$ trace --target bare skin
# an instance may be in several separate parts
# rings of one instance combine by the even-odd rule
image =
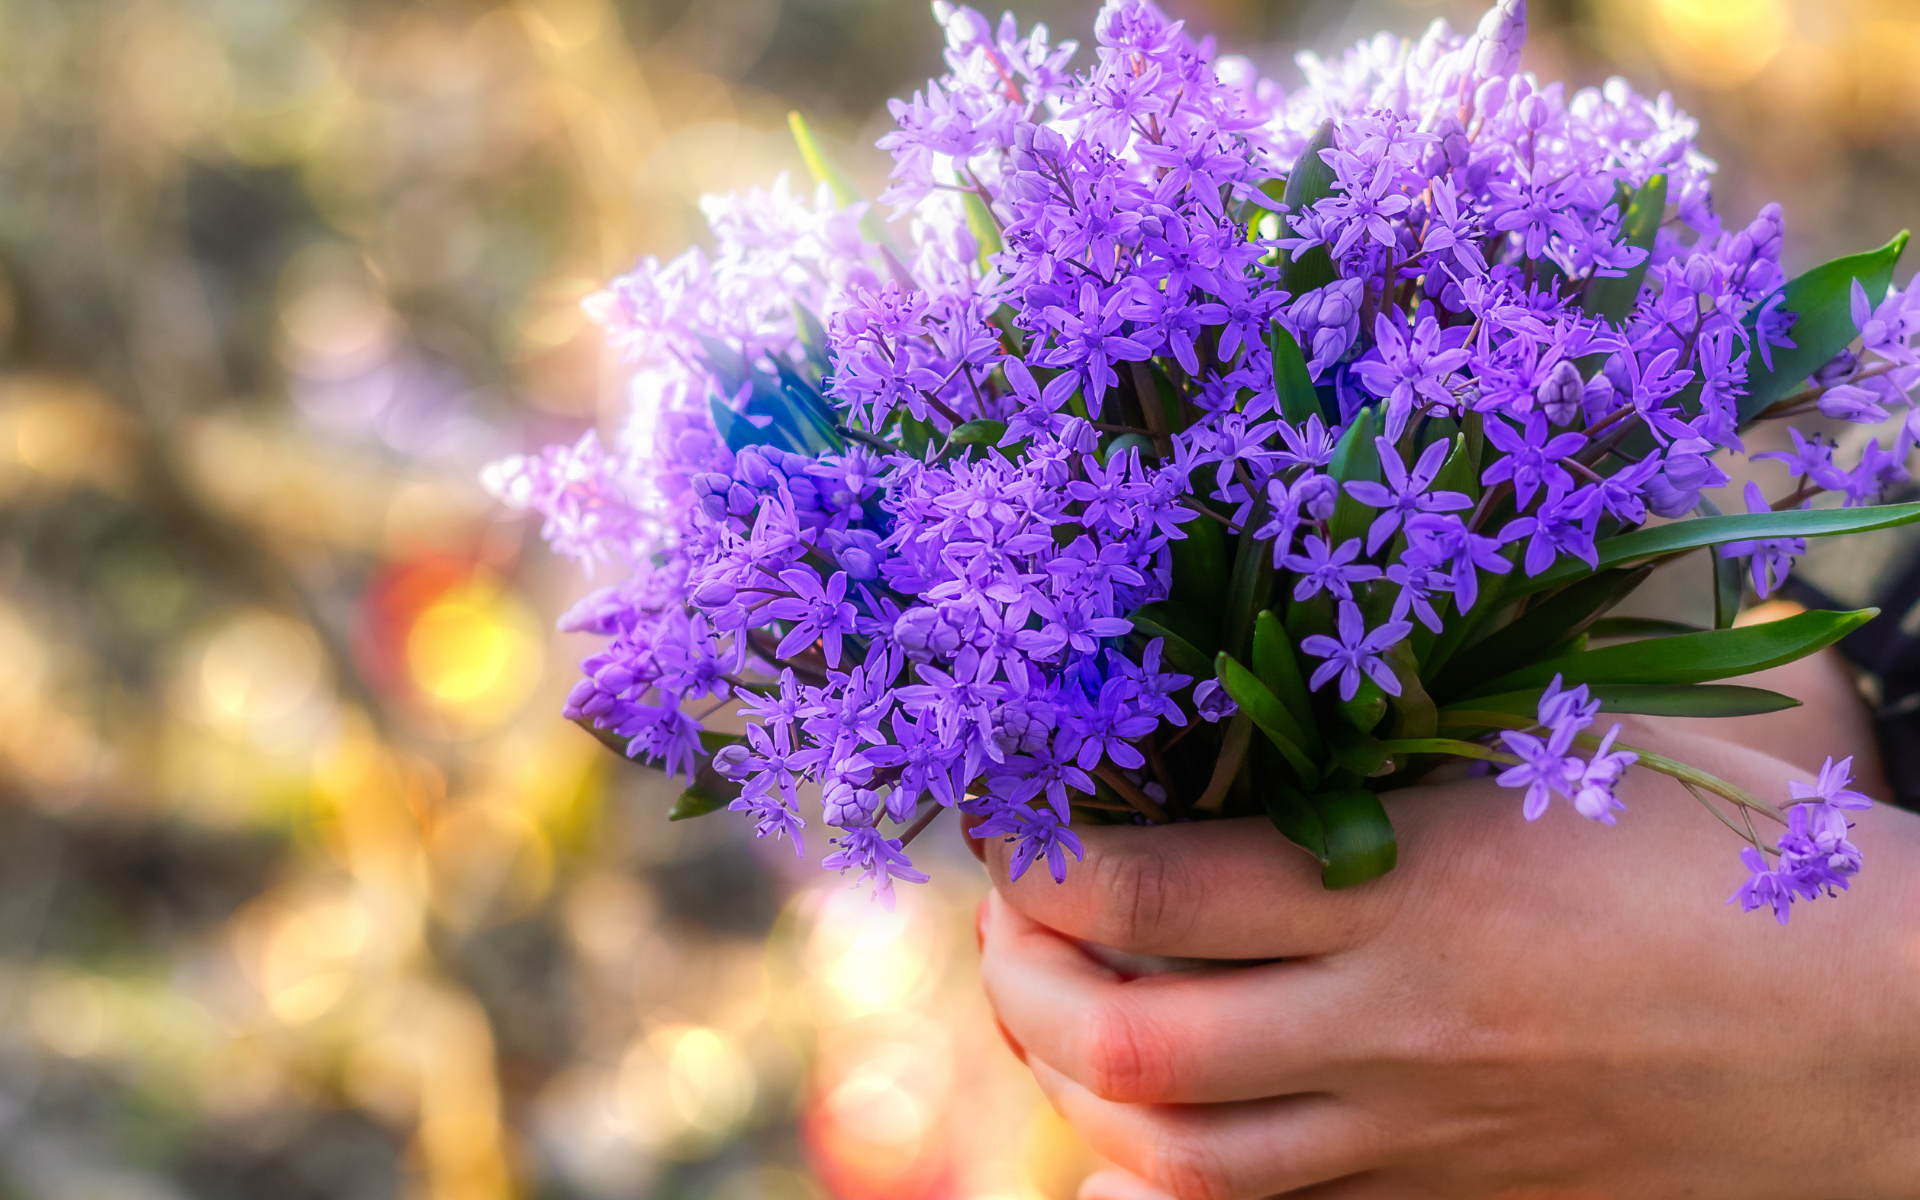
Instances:
[[[1735,839],[1672,780],[1634,769],[1619,791],[1627,810],[1614,828],[1588,823],[1560,802],[1537,824],[1522,820],[1518,795],[1482,779],[1413,789],[1386,798],[1401,842],[1400,866],[1385,878],[1342,893],[1322,890],[1314,863],[1261,820],[1086,830],[1087,858],[1057,886],[1042,868],[1009,882],[1007,846],[986,847],[997,890],[982,909],[982,979],[1008,1036],[1054,1103],[1094,1149],[1123,1168],[1088,1179],[1082,1200],[1233,1200],[1265,1196],[1791,1200],[1859,1200],[1920,1194],[1920,818],[1884,806],[1856,814],[1867,867],[1846,896],[1797,905],[1790,927],[1722,903],[1742,878]],[[1802,708],[1800,725],[1724,723],[1721,732],[1771,743],[1793,762],[1699,732],[1699,722],[1630,723],[1622,738],[1694,764],[1768,797],[1786,798],[1786,780],[1811,777],[1826,752],[1870,755],[1862,722]],[[1138,953],[1283,962],[1127,979],[1087,956],[1076,937]],[[1769,681],[1806,693],[1817,677]]]

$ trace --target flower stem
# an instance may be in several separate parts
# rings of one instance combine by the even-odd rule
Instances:
[[[1102,761],[1092,773],[1107,783],[1136,809],[1155,824],[1167,824],[1170,819],[1165,809],[1129,781],[1109,763]]]
[[[928,811],[918,816],[902,835],[900,841],[903,848],[908,845],[944,811],[946,806],[936,802],[931,803]]]

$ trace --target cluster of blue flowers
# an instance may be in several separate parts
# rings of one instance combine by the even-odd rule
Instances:
[[[1069,826],[1077,806],[1180,815],[1205,785],[1233,699],[1137,630],[1131,614],[1167,597],[1197,525],[1267,546],[1275,605],[1320,606],[1327,619],[1299,642],[1316,692],[1402,694],[1395,650],[1473,609],[1490,579],[1595,557],[1595,537],[1690,511],[1727,478],[1712,456],[1740,448],[1749,369],[1795,345],[1791,316],[1765,310],[1782,285],[1780,208],[1723,226],[1691,118],[1619,81],[1572,93],[1519,71],[1525,2],[1505,0],[1465,37],[1438,23],[1416,43],[1382,35],[1330,60],[1301,55],[1304,85],[1289,91],[1138,0],[1111,0],[1098,18],[1093,62],[1070,72],[1074,45],[937,0],[949,72],[893,109],[891,219],[829,182],[708,200],[715,249],[641,264],[588,305],[636,366],[631,419],[608,450],[594,440],[496,464],[489,481],[504,498],[540,513],[556,549],[623,572],[564,622],[607,638],[567,702],[567,714],[626,740],[629,753],[721,781],[763,834],[801,839],[803,787],[817,788],[835,844],[826,864],[873,880],[924,880],[887,826],[916,823],[951,805],[983,818],[974,835],[1018,838],[1015,873],[1043,857],[1058,878],[1081,848]],[[1855,314],[1866,341],[1772,413],[1906,423],[1845,466],[1827,439],[1794,437],[1792,506],[1830,490],[1859,505],[1900,479],[1920,421],[1910,404],[1920,304],[1894,290]],[[1610,822],[1627,752],[1570,753],[1597,705],[1556,685],[1541,704],[1540,735],[1508,734],[1530,818],[1557,792],[1588,817]],[[1838,799],[1797,821],[1781,853],[1807,863],[1845,832]],[[1732,546],[1763,595],[1785,575],[1799,546],[1782,539]],[[1332,466],[1343,435],[1365,420],[1377,477],[1343,482]],[[1753,895],[1773,905],[1815,877],[1759,861]],[[707,734],[702,720],[725,709],[749,718],[744,740]],[[1358,536],[1336,537],[1336,509],[1357,502],[1367,514]],[[1281,377],[1282,344],[1305,362],[1305,380]]]

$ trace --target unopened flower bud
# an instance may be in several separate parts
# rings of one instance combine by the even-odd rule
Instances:
[[[751,772],[751,755],[747,746],[737,743],[724,746],[712,755],[711,764],[715,772],[724,778],[738,782],[744,780]]]
[[[1536,399],[1551,423],[1557,426],[1569,426],[1579,411],[1585,390],[1585,383],[1576,364],[1563,359],[1536,390]]]
[[[1706,293],[1712,285],[1714,276],[1713,264],[1705,255],[1695,254],[1690,258],[1686,267],[1684,277],[1687,288],[1694,293]]]
[[[1822,387],[1831,386],[1850,377],[1858,367],[1858,358],[1849,348],[1843,348],[1832,358],[1818,368],[1813,375],[1814,382]]]

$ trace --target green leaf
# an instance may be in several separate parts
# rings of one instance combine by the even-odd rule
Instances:
[[[1380,740],[1368,733],[1340,723],[1330,723],[1324,731],[1333,761],[1341,767],[1362,778],[1371,777],[1382,768],[1388,756]]]
[[[1153,461],[1160,457],[1158,449],[1150,438],[1141,434],[1129,433],[1120,435],[1107,444],[1101,456],[1102,463],[1108,462],[1117,455],[1123,455],[1130,449],[1138,449],[1143,462]]]
[[[1335,707],[1351,728],[1367,733],[1376,728],[1385,716],[1388,706],[1386,693],[1369,677],[1363,677],[1353,698],[1345,700],[1336,700]]]
[[[1304,354],[1292,334],[1277,320],[1272,320],[1268,341],[1272,363],[1272,372],[1279,404],[1283,415],[1289,423],[1297,425],[1322,412]]]
[[[1389,698],[1389,704],[1396,717],[1394,727],[1396,737],[1427,737],[1435,731],[1437,720],[1436,706],[1419,676],[1418,663],[1409,640],[1403,640],[1388,649],[1384,658],[1393,670],[1401,686],[1400,695]]]
[[[1252,532],[1267,523],[1269,508],[1265,495],[1257,495],[1238,539],[1235,561],[1226,591],[1222,623],[1225,633],[1223,648],[1233,654],[1244,657],[1248,654],[1253,623],[1257,611],[1263,607],[1275,573],[1270,545],[1255,538]]]
[[[717,431],[730,449],[737,453],[750,446],[774,446],[796,453],[805,453],[804,446],[796,443],[784,430],[770,420],[761,428],[730,408],[718,395],[709,395],[710,414]]]
[[[1190,611],[1172,601],[1160,601],[1141,606],[1128,616],[1136,631],[1146,637],[1164,639],[1163,656],[1180,672],[1201,679],[1207,678],[1214,670],[1212,654],[1201,646],[1211,647],[1211,641],[1200,632]]]
[[[1281,199],[1291,213],[1298,213],[1333,194],[1334,171],[1320,153],[1334,145],[1334,123],[1330,119],[1322,123],[1294,163]],[[1327,245],[1315,246],[1296,257],[1290,254],[1283,254],[1280,286],[1295,296],[1303,295],[1333,282],[1337,276]]]
[[[1229,586],[1230,575],[1226,534],[1221,524],[1210,516],[1203,514],[1181,526],[1187,537],[1171,542],[1172,558],[1172,577],[1171,597],[1197,612],[1213,612]]]
[[[1252,647],[1252,664],[1255,675],[1287,708],[1295,718],[1303,734],[1300,744],[1309,755],[1317,758],[1322,752],[1309,692],[1300,669],[1294,645],[1284,626],[1271,610],[1264,610],[1256,616]]]
[[[1477,502],[1481,492],[1479,481],[1465,432],[1454,436],[1454,444],[1432,486],[1434,491],[1454,491],[1462,493]]]
[[[1323,869],[1329,865],[1326,828],[1318,810],[1310,798],[1284,782],[1274,781],[1264,787],[1263,800],[1266,814],[1274,826],[1290,841],[1311,853],[1321,864]]]
[[[826,183],[840,208],[847,208],[863,199],[850,178],[820,147],[803,117],[796,109],[788,114],[789,129],[815,184]],[[884,244],[888,239],[876,209],[870,206],[859,225],[863,238],[872,244]]]
[[[1702,627],[1686,623],[1655,618],[1632,617],[1598,619],[1588,627],[1587,631],[1591,639],[1645,638],[1667,637],[1704,631]]]
[[[1544,656],[1547,651],[1584,631],[1595,620],[1642,583],[1652,572],[1651,566],[1637,569],[1615,569],[1586,577],[1539,603],[1515,621],[1476,643],[1471,654],[1455,657],[1432,683],[1432,691],[1444,697],[1453,696]]]
[[[681,793],[668,813],[668,821],[678,821],[707,814],[724,807],[729,800],[696,784],[687,788]]]
[[[1665,212],[1668,180],[1664,173],[1652,177],[1637,192],[1624,212],[1620,229],[1620,242],[1650,251],[1649,255],[1621,278],[1595,278],[1587,285],[1582,303],[1585,311],[1617,325],[1631,310],[1640,293],[1651,259],[1651,250]]]
[[[1304,785],[1310,788],[1318,785],[1319,771],[1301,748],[1307,736],[1287,708],[1250,672],[1230,655],[1222,651],[1215,659],[1217,676],[1240,708],[1263,732],[1286,759]]]
[[[824,375],[832,372],[828,338],[823,324],[816,314],[796,300],[791,302],[797,335],[810,362]]]
[[[1740,685],[1712,684],[1684,685],[1590,685],[1589,696],[1601,702],[1601,712],[1676,717],[1731,717],[1763,714],[1800,706],[1800,701],[1772,691]],[[1441,727],[1482,724],[1468,719],[1472,713],[1501,714],[1531,718],[1537,714],[1539,699],[1545,689],[1534,688],[1475,699],[1441,710]]]
[[[1770,370],[1757,350],[1749,357],[1748,394],[1739,401],[1738,417],[1742,426],[1783,398],[1800,390],[1809,376],[1852,342],[1858,333],[1851,316],[1852,281],[1858,279],[1875,306],[1884,298],[1896,264],[1910,238],[1904,230],[1881,248],[1825,263],[1791,280],[1773,295],[1782,297],[1776,312],[1798,314],[1787,334],[1795,348],[1774,347]],[[1772,300],[1772,296],[1749,312],[1747,323],[1751,328]]]
[[[1743,675],[1797,660],[1835,642],[1877,615],[1877,608],[1849,612],[1810,611],[1765,624],[1614,645],[1533,664],[1497,678],[1468,695],[1491,695],[1547,685],[1555,674],[1563,675],[1566,684],[1693,684]]]
[[[974,446],[995,446],[1007,430],[1004,422],[983,418],[968,421],[954,428],[947,438],[949,445]]]
[[[1358,788],[1314,795],[1312,800],[1324,826],[1326,841],[1326,861],[1322,871],[1323,887],[1338,890],[1363,883],[1390,872],[1397,863],[1397,844],[1393,828],[1377,795]]]
[[[1739,557],[1723,557],[1716,550],[1710,553],[1714,581],[1715,629],[1732,628],[1739,612],[1744,588],[1745,571],[1747,560]]]
[[[990,208],[977,192],[968,190],[963,193],[963,202],[968,228],[978,244],[978,262],[983,271],[990,268],[990,257],[1003,251],[1004,244],[999,223]]]
[[[1382,478],[1375,431],[1375,412],[1372,407],[1362,410],[1349,425],[1336,446],[1328,471],[1332,478],[1343,484],[1354,481],[1378,481]],[[1374,510],[1346,492],[1343,486],[1330,525],[1330,549],[1339,547],[1352,538],[1364,536],[1373,518]]]
[[[1597,543],[1598,565],[1592,568],[1577,560],[1564,560],[1536,577],[1514,581],[1507,599],[1563,584],[1594,571],[1712,545],[1759,538],[1821,537],[1887,528],[1920,520],[1920,503],[1833,509],[1799,509],[1780,512],[1693,518],[1610,537]]]

